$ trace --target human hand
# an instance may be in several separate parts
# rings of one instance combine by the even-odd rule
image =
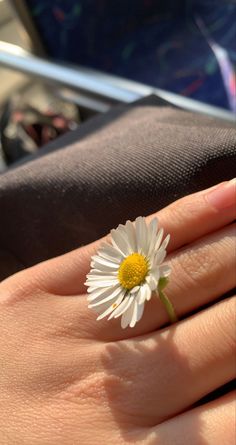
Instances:
[[[160,224],[172,236],[167,260],[172,269],[168,289],[168,294],[180,319],[179,323],[169,326],[166,312],[158,299],[154,298],[147,304],[142,320],[132,329],[121,330],[120,320],[96,321],[96,314],[87,308],[84,281],[89,268],[91,255],[95,254],[99,241],[21,272],[2,282],[0,286],[0,351],[1,361],[0,386],[0,444],[5,445],[107,445],[114,444],[177,445],[190,444],[194,445],[217,444],[232,445],[234,440],[234,410],[232,393],[197,407],[193,405],[214,390],[231,381],[235,374],[235,297],[221,298],[235,287],[235,183],[222,183],[217,188],[187,196],[157,213]]]

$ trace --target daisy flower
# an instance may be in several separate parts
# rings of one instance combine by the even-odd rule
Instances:
[[[144,217],[138,217],[134,223],[127,221],[125,225],[119,225],[118,228],[111,231],[111,244],[107,243],[103,243],[97,254],[92,257],[91,268],[85,284],[88,286],[88,307],[94,309],[98,314],[97,321],[106,317],[110,319],[121,317],[121,328],[134,327],[141,318],[144,310],[145,302],[150,300],[153,292],[157,291],[160,297],[167,298],[163,297],[162,290],[167,282],[167,278],[170,273],[170,266],[163,264],[166,254],[166,250],[170,237],[168,234],[163,241],[163,229],[158,229],[158,222],[156,217],[147,225]],[[158,285],[162,282],[162,286]]]

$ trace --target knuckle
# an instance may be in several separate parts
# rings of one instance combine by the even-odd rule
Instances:
[[[90,372],[85,376],[81,379],[77,379],[69,384],[66,389],[63,390],[60,397],[64,399],[64,400],[73,401],[84,404],[88,406],[100,406],[106,407],[111,401],[116,407],[116,402],[119,396],[120,382],[119,376],[113,374],[109,375],[106,371],[101,369]]]
[[[80,381],[73,384],[69,386],[68,393],[72,396],[77,398],[80,400],[84,400],[89,403],[93,402],[93,403],[97,402],[100,403],[105,400],[106,390],[105,392],[106,382],[106,378],[104,373],[100,371],[94,372],[89,375]]]
[[[11,306],[15,304],[28,298],[29,296],[32,292],[32,287],[28,283],[23,281],[23,282],[15,280],[10,278],[6,281],[8,282],[3,284],[5,285],[0,287],[0,301],[1,305],[10,306]]]
[[[26,301],[33,297],[39,296],[43,292],[35,286],[33,282],[26,279],[21,280],[21,279],[18,280],[17,276],[8,281],[6,285],[0,287],[0,304],[7,306],[14,306],[18,303],[23,303],[23,301]]]
[[[236,346],[236,328],[235,330],[236,322],[236,316],[235,312],[236,304],[236,296],[227,299],[222,302],[222,307],[217,313],[217,318],[216,323],[219,329],[222,333],[222,341],[225,347],[233,353],[231,354],[235,354]]]
[[[122,392],[124,377],[119,371],[118,365],[114,365],[114,355],[107,351],[107,344],[101,343],[88,349],[85,360],[86,364],[81,376],[80,377],[76,374],[63,391],[62,397],[71,400],[83,402],[89,405],[102,405],[106,406],[111,400],[115,406],[122,396],[123,390]]]
[[[220,264],[218,260],[216,255],[212,255],[212,250],[206,245],[197,249],[195,248],[190,248],[186,249],[175,259],[174,264],[177,273],[179,277],[182,277],[182,282],[183,280],[190,285],[197,285],[201,284],[204,288],[207,284],[207,287],[215,285],[215,277],[218,272],[220,268]]]
[[[175,202],[170,205],[168,211],[169,213],[168,218],[172,219],[176,222],[176,226],[185,224],[193,220],[196,220],[199,215],[199,208],[202,203],[198,197],[195,197],[195,200],[191,199],[190,200],[188,196],[183,198],[182,198]]]
[[[231,233],[228,231],[201,241],[180,250],[173,258],[173,268],[181,283],[184,279],[185,284],[204,287],[215,293],[217,287],[216,285],[221,279],[225,279],[225,275],[227,272],[227,280],[231,282],[235,282],[236,274],[231,272],[234,270],[235,258],[235,247],[234,240]]]

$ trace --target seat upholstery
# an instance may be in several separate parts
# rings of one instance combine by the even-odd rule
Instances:
[[[164,89],[214,105],[223,107],[236,112],[235,92],[236,88],[235,70],[236,52],[236,4],[234,0],[226,0],[222,2],[218,0],[130,0],[123,1],[107,0],[27,0],[27,3],[48,53],[54,59],[87,66]]]

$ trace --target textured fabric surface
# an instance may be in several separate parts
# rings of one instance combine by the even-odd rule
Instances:
[[[0,274],[2,278],[18,270],[90,242],[107,233],[111,228],[128,219],[133,219],[139,215],[148,215],[180,197],[231,178],[235,176],[236,144],[236,130],[233,124],[163,106],[156,106],[158,99],[148,98],[143,103],[117,107],[105,115],[97,116],[81,126],[79,130],[66,135],[43,150],[39,156],[28,158],[24,164],[19,165],[0,176]]]

